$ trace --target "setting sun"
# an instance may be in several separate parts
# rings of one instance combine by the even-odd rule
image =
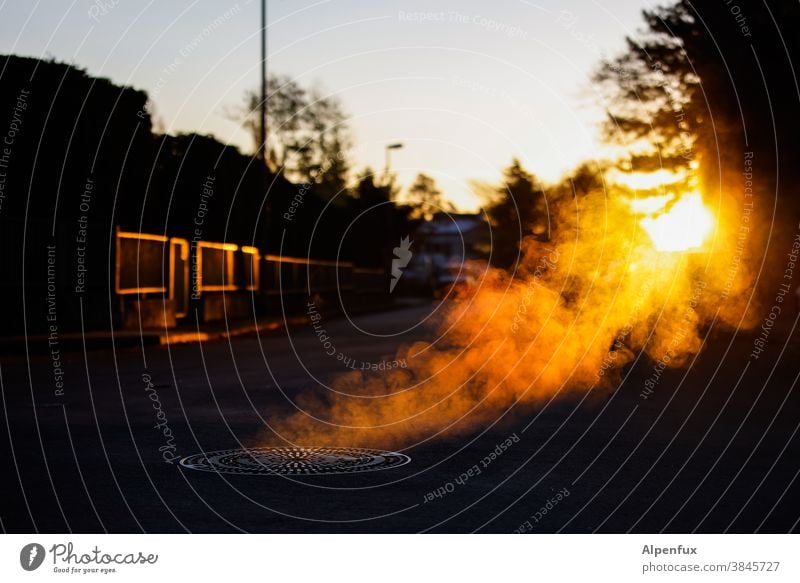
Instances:
[[[694,250],[701,247],[714,228],[715,220],[713,215],[703,202],[700,193],[692,192],[684,195],[670,206],[666,206],[662,212],[641,219],[640,224],[645,229],[656,248],[660,251],[669,252]]]

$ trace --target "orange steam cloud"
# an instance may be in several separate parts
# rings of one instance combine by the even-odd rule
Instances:
[[[735,250],[737,229],[715,209],[708,209],[698,193],[676,194],[648,204],[635,203],[627,189],[560,200],[550,205],[551,221],[559,227],[549,243],[527,239],[519,268],[513,275],[489,267],[475,287],[465,290],[445,307],[436,341],[402,346],[396,358],[407,359],[408,368],[383,372],[351,371],[334,380],[337,391],[322,398],[310,394],[297,400],[301,411],[283,419],[271,419],[272,441],[279,439],[302,445],[346,445],[406,447],[425,440],[472,431],[501,417],[507,410],[524,411],[547,400],[594,388],[612,389],[619,376],[619,369],[641,351],[665,366],[680,366],[701,349],[700,328],[714,317],[716,324],[754,325],[752,317],[742,320],[752,274],[741,268],[731,276],[730,260]],[[682,215],[669,217],[674,208]],[[685,229],[706,229],[686,234]]]

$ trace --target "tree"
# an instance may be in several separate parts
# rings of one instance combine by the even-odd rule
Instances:
[[[106,327],[115,304],[108,293],[109,251],[114,245],[114,228],[122,217],[137,226],[152,164],[153,145],[146,93],[113,83],[109,80],[90,76],[86,71],[69,64],[4,54],[0,59],[0,113],[3,141],[0,151],[0,231],[2,242],[0,257],[0,293],[4,310],[0,317],[0,334],[50,329],[46,311],[29,310],[24,319],[24,300],[31,306],[41,301],[47,274],[41,265],[48,265],[49,245],[57,249],[58,261],[52,266],[59,286],[59,328]],[[76,259],[79,255],[84,274],[80,279],[85,294],[72,293],[77,284]],[[83,316],[80,311],[82,300],[88,308]]]
[[[358,176],[351,193],[350,202],[352,217],[347,229],[347,237],[344,241],[344,250],[358,265],[377,267],[387,266],[391,261],[391,249],[396,245],[399,238],[413,232],[416,226],[409,219],[410,208],[406,206],[399,206],[394,202],[398,189],[393,179],[387,184],[380,184],[376,179],[376,175],[368,166]]]
[[[800,147],[796,139],[800,126],[796,112],[799,94],[792,63],[800,54],[797,36],[790,29],[800,18],[800,3],[787,2],[721,9],[717,3],[682,0],[671,5],[643,12],[645,28],[637,38],[627,40],[627,49],[618,58],[604,62],[596,76],[609,100],[606,134],[611,141],[636,148],[639,153],[631,157],[628,169],[650,170],[662,167],[680,170],[699,169],[699,176],[708,190],[721,189],[720,177],[730,173],[740,175],[744,151],[754,152],[761,164],[782,164],[781,173],[795,183],[800,172],[795,163]],[[762,185],[766,193],[776,188],[765,175]]]
[[[175,136],[163,135],[157,137],[157,157],[146,199],[146,206],[133,217],[119,217],[123,228],[136,229],[140,227],[133,221],[143,216],[143,230],[153,232],[166,232],[192,240],[200,226],[204,240],[228,240],[262,246],[266,244],[266,217],[262,205],[263,197],[262,176],[252,157],[241,154],[236,147],[222,143],[210,135],[180,134]],[[199,195],[209,183],[213,184],[211,197],[207,199],[208,214],[202,220],[202,225],[197,223]],[[271,199],[278,198],[273,191]]]
[[[627,48],[618,58],[604,63],[596,76],[609,100],[607,130],[608,139],[636,150],[627,167],[634,170],[660,168],[683,170],[713,205],[719,218],[716,240],[744,251],[723,253],[718,257],[726,272],[735,275],[736,289],[743,298],[752,298],[752,287],[758,283],[766,301],[772,301],[800,215],[800,197],[796,196],[800,167],[796,162],[800,154],[800,117],[796,114],[800,100],[800,92],[793,63],[800,57],[800,40],[792,28],[800,21],[800,2],[722,4],[681,0],[671,5],[643,12],[645,28],[637,39],[628,39]],[[737,313],[728,317],[736,322]]]
[[[513,268],[520,257],[520,246],[524,237],[533,236],[545,240],[549,235],[549,224],[544,193],[543,189],[534,176],[526,171],[518,159],[514,158],[510,164],[504,171],[503,183],[490,191],[487,207],[487,213],[492,229],[492,248],[491,261],[493,265],[504,268]]]
[[[662,8],[657,12],[642,12],[649,27],[641,40],[627,39],[628,50],[615,59],[604,63],[594,78],[606,89],[609,98],[608,120],[605,126],[606,138],[616,143],[639,149],[639,154],[632,156],[630,169],[647,171],[666,166],[678,170],[688,167],[699,133],[696,126],[703,119],[698,110],[700,106],[697,97],[699,79],[694,72],[679,39],[667,33],[661,25],[663,18],[673,18],[675,26],[685,22],[686,13],[676,7],[672,13]]]
[[[355,186],[352,193],[354,199],[359,200],[359,208],[368,208],[372,206],[389,202],[392,198],[393,192],[392,185],[388,186],[379,185],[375,180],[376,175],[371,168],[366,167],[357,177]]]
[[[318,88],[306,89],[289,77],[272,75],[268,80],[267,95],[267,125],[268,163],[273,171],[283,173],[286,178],[294,182],[314,184],[316,192],[326,200],[344,192],[349,170],[348,152],[352,145],[347,117],[340,102],[336,97],[324,95]],[[253,137],[256,148],[260,148],[261,106],[261,95],[256,91],[247,91],[244,105],[230,116],[235,119],[242,121]]]
[[[585,196],[595,191],[606,191],[606,186],[604,179],[604,175],[608,168],[609,164],[603,161],[581,162],[575,169],[573,169],[557,183],[549,189],[549,195],[548,199],[552,202],[566,198]]]
[[[451,211],[455,210],[451,203],[445,201],[433,178],[423,173],[419,173],[414,182],[409,188],[407,199],[407,203],[413,208],[412,218],[423,218],[426,220],[431,220],[434,214],[443,211]]]

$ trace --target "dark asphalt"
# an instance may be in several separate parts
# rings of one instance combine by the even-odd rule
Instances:
[[[52,363],[47,355],[5,357],[2,362],[2,444],[4,471],[0,518],[6,532],[418,532],[556,532],[754,532],[796,532],[800,515],[800,437],[800,398],[794,384],[799,371],[797,342],[780,343],[777,333],[761,360],[748,362],[753,336],[714,333],[692,369],[667,371],[648,401],[638,395],[654,364],[642,360],[630,370],[623,386],[535,409],[515,410],[498,424],[457,440],[434,441],[406,450],[412,461],[403,467],[369,473],[298,478],[220,475],[190,470],[165,462],[159,449],[165,443],[142,374],[149,375],[180,456],[250,444],[265,430],[265,418],[290,412],[287,399],[316,389],[312,374],[323,383],[344,369],[339,361],[326,355],[310,327],[200,344],[78,352],[63,355],[64,397],[55,396]],[[366,336],[341,318],[324,322],[337,349],[363,362],[391,358],[398,344],[430,335],[424,324],[396,337]],[[389,334],[420,321],[436,306],[427,305],[358,317],[360,328]],[[511,435],[520,439],[475,475],[456,481]]]

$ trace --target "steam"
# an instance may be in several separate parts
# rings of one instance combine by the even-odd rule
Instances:
[[[618,384],[620,368],[642,351],[653,361],[654,371],[680,366],[701,349],[700,329],[707,321],[735,326],[755,324],[755,318],[745,309],[753,276],[744,268],[731,272],[739,227],[717,207],[710,207],[717,224],[701,252],[664,252],[657,249],[624,193],[597,191],[581,197],[564,199],[551,203],[551,222],[558,226],[551,241],[525,240],[522,261],[514,274],[487,268],[476,286],[445,306],[435,339],[402,347],[396,358],[408,360],[408,367],[381,372],[351,371],[334,380],[336,390],[321,400],[310,394],[296,401],[300,411],[284,419],[270,420],[275,434],[267,438],[302,445],[349,445],[406,447],[421,441],[468,432],[499,419],[509,411],[525,412],[547,400],[593,389],[609,390]]]

